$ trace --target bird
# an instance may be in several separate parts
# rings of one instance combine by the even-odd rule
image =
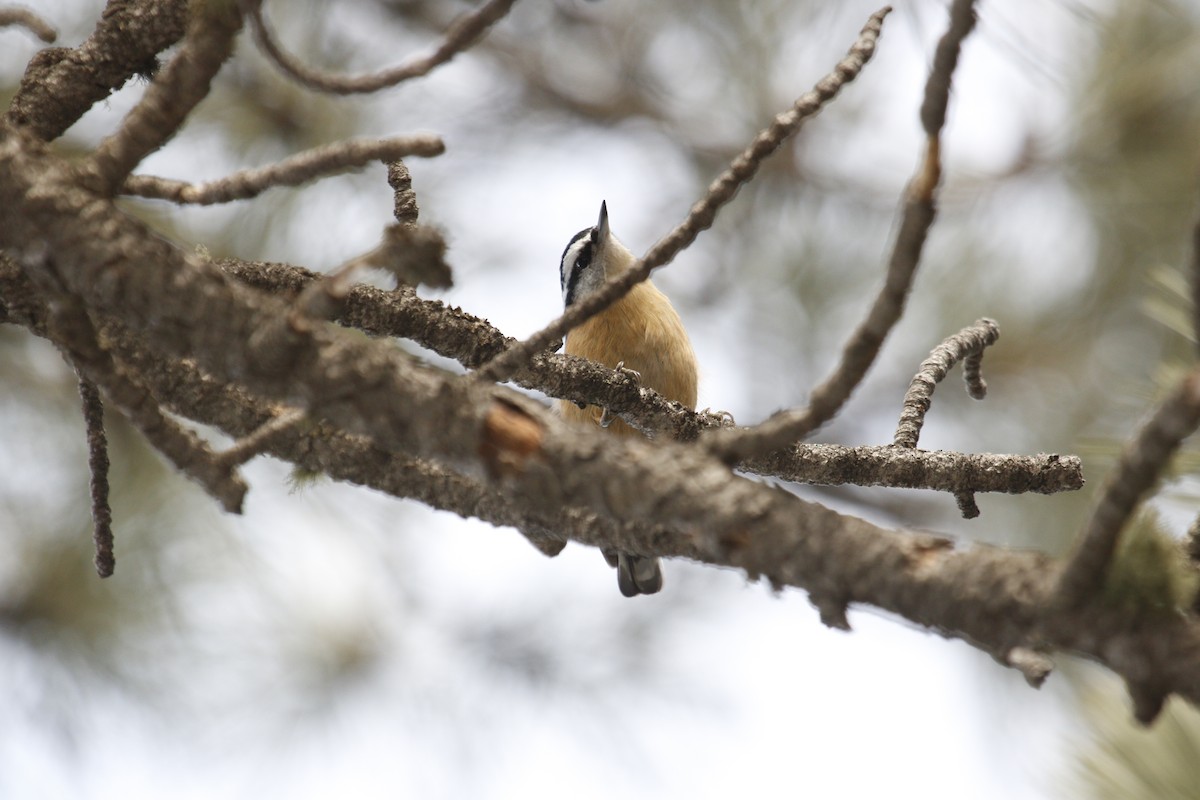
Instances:
[[[698,369],[694,350],[678,313],[665,295],[648,280],[635,284],[627,294],[567,333],[563,353],[583,357],[618,370],[665,397],[694,410],[697,401]],[[560,279],[565,309],[598,291],[605,283],[635,265],[637,258],[612,232],[609,225],[606,202],[602,202],[597,224],[574,234],[565,249],[560,262]],[[663,581],[659,558],[605,550],[604,555],[610,566],[617,567],[618,587],[625,597],[656,593],[662,589]],[[559,413],[568,421],[602,426],[611,435],[622,437],[641,436],[639,431],[595,406],[581,406],[569,400],[559,400]]]

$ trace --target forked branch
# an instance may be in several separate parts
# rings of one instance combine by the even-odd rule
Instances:
[[[902,315],[927,235],[936,215],[935,194],[941,175],[940,137],[953,73],[963,41],[976,23],[972,0],[955,0],[950,11],[950,26],[939,42],[932,70],[926,84],[921,119],[926,135],[926,144],[922,160],[905,193],[903,214],[889,261],[885,281],[866,317],[852,334],[843,349],[841,360],[831,375],[813,391],[807,407],[780,412],[753,428],[718,431],[712,434],[709,445],[712,451],[731,464],[793,444],[823,425],[836,415],[862,380],[873,363],[885,339]]]
[[[871,16],[845,58],[810,91],[801,96],[789,110],[778,115],[709,187],[704,197],[693,206],[684,221],[658,242],[633,266],[593,294],[574,304],[558,318],[526,340],[510,348],[474,374],[475,380],[501,382],[509,379],[537,354],[543,352],[571,330],[610,306],[649,276],[653,269],[667,264],[712,224],[718,211],[734,197],[738,189],[754,176],[762,162],[800,129],[804,122],[818,112],[858,75],[874,53],[884,19],[892,11],[889,5]]]
[[[209,93],[211,81],[232,52],[234,38],[241,26],[241,16],[220,3],[190,4],[193,10],[187,34],[179,51],[156,76],[141,99],[125,118],[117,131],[103,140],[81,167],[92,189],[104,195],[115,195],[139,163],[173,137],[190,113]]]

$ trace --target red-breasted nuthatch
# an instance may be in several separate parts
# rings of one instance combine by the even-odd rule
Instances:
[[[694,410],[697,397],[697,366],[693,349],[679,316],[666,297],[648,280],[636,284],[625,296],[568,333],[564,351],[633,374],[645,386]],[[560,275],[564,303],[567,307],[600,289],[606,281],[630,268],[638,260],[610,231],[606,207],[603,202],[597,224],[574,235],[561,258]],[[662,586],[662,574],[658,558],[605,551],[605,559],[618,570],[618,586],[626,597],[658,592]],[[560,412],[566,419],[600,425],[617,436],[635,436],[638,432],[620,420],[611,420],[596,406],[580,407],[569,401],[559,401]]]

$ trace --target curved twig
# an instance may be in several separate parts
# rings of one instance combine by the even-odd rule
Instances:
[[[450,26],[443,40],[431,54],[411,60],[399,66],[378,73],[356,76],[335,76],[313,69],[283,50],[274,37],[262,14],[261,3],[241,0],[240,5],[250,20],[256,41],[263,53],[286,74],[297,82],[313,90],[337,94],[357,94],[374,92],[394,86],[404,81],[425,75],[471,46],[494,24],[506,15],[517,0],[491,0],[475,11],[457,18]]]
[[[0,8],[0,27],[17,26],[27,29],[47,44],[52,43],[57,40],[57,31],[52,25],[30,10],[22,7]]]
[[[889,261],[885,282],[866,317],[852,334],[843,349],[841,360],[832,374],[813,391],[807,407],[780,412],[756,427],[713,433],[709,445],[712,451],[728,463],[734,463],[781,448],[798,441],[833,418],[865,376],[888,334],[902,315],[926,237],[935,217],[935,192],[941,176],[940,141],[951,79],[962,42],[975,24],[973,0],[955,0],[950,12],[950,27],[939,42],[933,68],[927,82],[921,116],[927,138],[923,160],[906,190],[904,211]]]
[[[765,158],[777,150],[780,145],[797,132],[803,123],[818,112],[857,76],[874,52],[884,19],[892,11],[889,5],[871,16],[845,58],[810,91],[801,96],[789,110],[778,115],[709,187],[704,197],[693,206],[685,220],[658,242],[632,267],[583,300],[573,304],[561,316],[526,340],[512,347],[472,375],[476,381],[506,381],[537,354],[544,351],[574,328],[619,300],[635,285],[646,279],[653,269],[667,264],[712,224],[719,209],[731,200],[741,186],[752,178]]]
[[[983,350],[996,342],[999,337],[999,329],[994,321],[984,318],[958,332],[937,346],[920,366],[906,393],[898,426],[892,443],[898,447],[915,448],[937,384],[942,381],[954,365],[965,359],[964,374],[970,396],[982,400],[986,393],[986,384],[983,380],[980,371]]]

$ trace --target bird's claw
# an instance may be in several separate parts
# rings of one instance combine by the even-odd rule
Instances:
[[[712,417],[716,419],[720,427],[727,428],[736,426],[735,420],[732,414],[727,411],[714,411],[707,407],[701,414],[708,417]]]
[[[639,384],[641,381],[641,373],[630,368],[624,366],[625,362],[623,360],[618,362],[614,369],[616,371],[624,375],[627,379]]]
[[[640,372],[624,366],[625,362],[622,360],[617,363],[614,370],[635,384],[640,385],[641,377]],[[604,409],[599,420],[599,427],[607,429],[618,416],[611,413],[608,409]]]

